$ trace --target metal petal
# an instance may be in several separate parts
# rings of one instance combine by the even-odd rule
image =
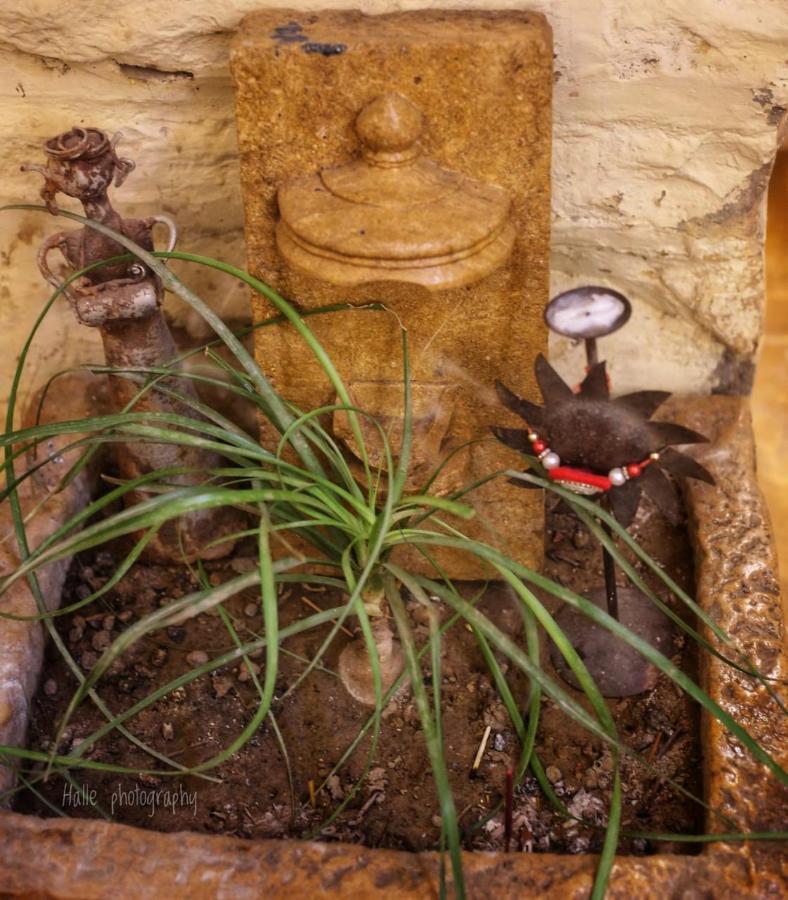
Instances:
[[[494,426],[490,429],[496,437],[503,443],[509,447],[520,452],[533,453],[531,445],[528,439],[528,431],[523,429],[516,429]]]
[[[591,367],[581,384],[579,393],[582,397],[590,399],[605,400],[609,399],[609,387],[606,369],[606,363],[602,361]]]
[[[540,485],[514,478],[510,478],[506,480],[510,484],[521,488],[528,489],[535,489],[540,490],[542,489]]]
[[[668,447],[660,455],[660,465],[672,473],[682,476],[697,479],[712,485],[716,484],[715,479],[708,470],[694,459]]]
[[[535,374],[544,398],[545,404],[554,403],[563,399],[571,399],[574,395],[572,390],[563,380],[542,354],[538,354],[535,364]]]
[[[639,479],[633,479],[621,486],[611,489],[608,495],[610,505],[617,521],[624,527],[628,527],[635,518],[641,497],[642,489]]]
[[[696,432],[675,423],[665,422],[649,422],[649,429],[655,440],[656,444],[656,449],[670,445],[677,445],[708,442],[708,438]]]
[[[535,428],[541,427],[543,420],[543,409],[539,406],[515,394],[510,390],[501,382],[496,380],[495,385],[497,394],[503,405],[522,418],[531,426]]]
[[[681,508],[675,486],[657,464],[648,466],[638,480],[642,483],[642,489],[654,502],[657,507],[662,511],[671,524],[676,525],[681,521]]]
[[[670,392],[651,390],[644,390],[624,395],[615,398],[614,403],[624,406],[640,414],[647,419],[654,413],[665,400],[670,397]]]

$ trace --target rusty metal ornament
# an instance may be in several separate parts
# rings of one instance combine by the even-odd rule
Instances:
[[[695,478],[714,485],[714,479],[704,467],[672,446],[707,441],[704,436],[674,423],[650,421],[653,414],[670,395],[664,391],[644,390],[611,399],[605,362],[596,362],[596,338],[616,331],[628,320],[631,308],[628,300],[618,292],[592,286],[564,293],[550,302],[544,318],[567,336],[585,340],[589,364],[586,376],[576,390],[568,386],[542,355],[536,358],[535,373],[544,399],[541,406],[517,395],[499,381],[495,386],[502,404],[526,421],[527,429],[493,428],[494,434],[508,446],[525,453],[537,455],[550,479],[571,490],[589,495],[606,507],[625,528],[633,521],[644,493],[676,525],[681,515],[674,484],[667,474]],[[633,696],[655,686],[659,671],[629,645],[570,606],[563,605],[554,618],[583,661],[605,697]],[[590,594],[589,599],[665,655],[670,655],[673,642],[672,624],[644,593],[633,587],[618,588],[613,557],[603,548],[605,587]],[[575,687],[580,686],[555,644],[551,648],[552,663],[564,679]]]
[[[100,330],[108,367],[129,370],[173,364],[178,352],[160,308],[163,292],[159,278],[138,259],[100,266],[72,284],[65,293],[80,323]],[[45,178],[41,194],[50,211],[57,214],[56,194],[61,193],[81,201],[86,216],[128,237],[147,250],[154,250],[153,229],[160,224],[168,228],[167,250],[175,247],[176,226],[168,216],[157,215],[142,219],[123,218],[112,206],[107,192],[113,183],[119,187],[134,168],[134,162],[116,155],[120,132],[111,138],[100,129],[76,127],[45,142],[46,165],[23,165],[23,171],[37,171]],[[164,524],[146,550],[147,557],[162,561],[219,557],[231,552],[233,542],[211,543],[242,528],[238,513],[231,509],[196,511]],[[169,479],[176,486],[198,485],[206,479],[205,470],[222,464],[219,455],[195,448],[154,443],[114,443],[115,461],[122,477],[130,480],[159,469],[181,466],[192,470]],[[160,381],[161,390],[152,389],[134,403],[140,384],[129,375],[114,374],[109,377],[113,406],[118,410],[130,407],[137,412],[164,412],[199,419],[187,401],[198,399],[192,381],[179,375],[179,366],[172,365],[173,375]],[[89,264],[128,253],[124,247],[111,238],[87,226],[50,235],[43,243],[38,254],[39,269],[48,282],[58,288],[64,280],[49,268],[49,253],[58,249],[69,270],[79,270]],[[144,491],[136,491],[126,495],[126,502],[132,504],[149,498]]]
[[[650,421],[650,417],[669,396],[668,392],[645,390],[614,398],[610,397],[605,361],[590,369],[576,393],[565,382],[541,354],[536,360],[536,375],[545,400],[542,407],[515,394],[499,382],[496,387],[501,403],[527,421],[527,429],[493,428],[494,433],[503,443],[522,452],[532,452],[529,434],[538,433],[559,457],[562,463],[605,476],[616,468],[625,468],[655,453],[660,455],[641,475],[607,491],[606,496],[619,523],[626,527],[632,522],[644,492],[674,523],[679,513],[675,492],[664,471],[713,483],[712,477],[703,466],[670,446],[704,442],[706,437],[674,423]]]

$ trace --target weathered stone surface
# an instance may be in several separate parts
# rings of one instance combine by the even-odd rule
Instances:
[[[489,392],[496,378],[516,381],[518,389],[534,393],[531,359],[547,345],[542,311],[548,298],[550,113],[552,50],[549,28],[542,17],[524,13],[420,12],[370,18],[357,12],[312,14],[295,26],[296,11],[285,9],[259,12],[247,17],[232,51],[235,85],[250,270],[307,309],[346,301],[363,306],[373,299],[386,303],[387,311],[357,311],[310,318],[309,323],[353,394],[364,394],[371,402],[376,385],[378,405],[363,405],[366,411],[396,426],[402,407],[401,321],[407,331],[413,384],[425,401],[418,422],[426,430],[438,417],[446,420],[444,434],[430,447],[419,429],[412,448],[415,467],[426,474],[455,450],[453,463],[435,488],[446,493],[518,463],[517,455],[490,439],[490,427],[505,415]],[[466,495],[478,516],[460,527],[472,537],[490,540],[521,563],[532,566],[542,558],[541,496],[529,491],[512,492],[501,478]],[[337,402],[331,383],[291,325],[258,330],[255,355],[283,395],[305,411]],[[298,215],[300,231],[333,246],[341,238],[322,227],[323,208],[344,202],[358,219],[358,233],[343,240],[369,259],[363,284],[336,284],[339,272],[329,260],[292,269],[293,253],[277,245],[276,191],[285,217]],[[423,114],[422,149],[427,173],[404,166],[388,170],[351,162],[359,153],[359,135],[366,135],[365,118],[391,93]],[[492,219],[515,242],[510,256],[471,268],[472,257],[435,269],[430,291],[409,272],[400,279],[394,269],[380,282],[386,255],[425,255],[427,247],[466,249],[468,229],[490,229],[478,210],[462,212],[472,202],[484,190],[498,204]],[[487,572],[466,555],[437,549],[435,554],[453,578],[479,578]],[[415,210],[434,230],[424,234],[411,223],[408,248],[401,224]],[[429,168],[456,172],[450,201]],[[380,204],[395,193],[409,212],[382,214]],[[335,200],[321,185],[337,182],[344,198],[358,194],[363,203]],[[298,211],[308,201],[302,186],[315,183],[313,200],[306,223]],[[255,301],[255,316],[259,321],[272,314],[272,306],[261,298]],[[420,570],[435,570],[416,552],[408,563]],[[263,429],[264,441],[275,447],[279,434]]]
[[[89,503],[95,486],[97,471],[95,464],[84,469],[62,490],[58,490],[62,478],[79,458],[80,450],[63,452],[65,447],[83,437],[74,433],[49,438],[38,445],[30,459],[23,456],[15,462],[17,476],[21,476],[29,465],[41,464],[33,476],[19,486],[19,497],[23,515],[30,516],[26,529],[28,543],[31,551]],[[0,621],[0,745],[20,746],[25,742],[30,703],[37,686],[41,669],[44,643],[44,631],[40,622],[33,619],[13,619],[2,617]],[[80,372],[56,379],[48,389],[38,422],[44,423],[79,419],[96,414],[107,401],[103,379]],[[0,577],[7,577],[19,567],[20,559],[9,503],[0,506]],[[36,574],[46,607],[51,611],[60,605],[61,593],[71,557],[43,566]],[[34,617],[39,612],[34,595],[26,580],[22,579],[13,583],[0,598],[0,611],[7,615]],[[0,793],[8,788],[14,779],[12,769],[0,765]],[[37,403],[26,412],[25,427],[36,424]]]
[[[544,11],[553,27],[556,55],[554,88],[552,294],[578,283],[601,282],[629,293],[636,307],[631,325],[609,341],[615,382],[621,390],[655,386],[688,392],[745,384],[762,320],[761,199],[788,99],[785,46],[788,39],[788,6],[781,0],[667,0],[658,4],[573,0],[496,0],[495,7]],[[127,140],[140,148],[137,169],[125,189],[139,216],[165,208],[179,220],[182,247],[243,262],[242,216],[228,58],[230,37],[244,14],[282,0],[174,0],[166,4],[145,0],[126,7],[104,0],[85,5],[40,0],[0,7],[0,65],[3,71],[0,197],[4,201],[34,198],[34,180],[17,172],[43,139],[77,121],[125,131]],[[44,296],[35,268],[35,244],[58,225],[38,213],[7,213],[0,217],[0,249],[5,255],[0,277],[0,393],[10,383],[11,362]],[[35,361],[41,377],[72,362],[100,356],[88,333],[76,327],[63,303],[43,334]],[[205,274],[194,281],[229,318],[248,316],[247,291]],[[356,6],[371,13],[431,6],[430,0],[323,0],[321,8]],[[566,374],[580,362],[580,351],[557,339],[550,354]],[[200,323],[170,298],[167,307],[196,331]],[[491,8],[488,0],[446,0],[440,5]],[[315,9],[311,0],[290,0],[294,9]]]
[[[716,476],[716,488],[688,479],[686,487],[692,520],[690,529],[695,543],[697,594],[712,619],[732,637],[734,644],[769,679],[776,694],[786,700],[785,628],[777,573],[777,563],[768,513],[755,478],[755,453],[748,405],[737,399],[717,397],[711,402],[698,399],[680,402],[681,420],[686,426],[703,430],[711,439],[708,447],[697,446],[692,453]],[[704,723],[707,767],[708,801],[741,831],[784,830],[788,793],[717,720],[707,717]],[[788,765],[788,721],[774,711],[778,708],[765,689],[710,654],[702,655],[702,678],[713,698],[763,746],[785,769]],[[707,824],[708,831],[729,831],[723,820],[711,816]],[[717,646],[710,629],[704,635]],[[743,662],[728,650],[728,655]]]

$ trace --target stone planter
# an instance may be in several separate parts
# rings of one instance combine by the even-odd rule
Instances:
[[[161,834],[95,820],[39,819],[0,812],[0,895],[66,898],[180,896],[188,897],[362,897],[383,895],[390,898],[438,896],[438,859],[435,853],[413,854],[348,845],[267,840],[255,842],[190,833]],[[670,417],[709,434],[712,442],[698,456],[717,478],[716,490],[692,481],[687,487],[690,531],[695,549],[698,601],[771,678],[783,678],[782,617],[768,517],[755,480],[754,449],[747,402],[740,398],[715,396],[671,403]],[[781,848],[770,842],[707,844],[698,856],[619,857],[612,869],[610,897],[775,897],[783,893]],[[760,764],[755,763],[718,724],[705,719],[702,733],[706,800],[731,820],[730,830],[759,832],[781,828],[788,796]],[[594,856],[465,853],[465,866],[469,896],[568,898],[588,895],[597,861]],[[742,675],[709,657],[701,668],[702,686],[785,766],[788,744],[784,717]],[[19,673],[32,682],[37,672]]]

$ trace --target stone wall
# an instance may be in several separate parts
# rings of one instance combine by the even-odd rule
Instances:
[[[632,325],[602,348],[612,357],[617,389],[657,385],[682,392],[747,390],[761,326],[763,297],[762,199],[788,105],[788,5],[782,0],[677,0],[634,4],[619,0],[497,0],[498,8],[531,8],[547,14],[555,35],[552,288],[556,292],[576,283],[606,283],[631,295],[636,306]],[[232,93],[227,65],[229,41],[244,12],[276,4],[259,0],[142,0],[124,5],[101,0],[86,4],[34,0],[0,6],[0,201],[35,201],[39,176],[18,172],[21,163],[40,159],[40,141],[77,123],[124,130],[124,149],[138,164],[122,191],[125,211],[137,214],[164,211],[176,216],[181,227],[181,247],[239,262],[244,256]],[[58,225],[41,213],[4,212],[0,218],[0,402],[5,400],[17,351],[48,292],[34,266],[37,244]],[[64,303],[60,305],[38,341],[27,385],[73,362],[100,358],[95,334],[75,323]],[[195,280],[228,319],[247,316],[246,293],[213,275],[195,274]],[[432,6],[486,6],[490,0],[439,3],[378,0],[311,3],[290,0],[296,9],[358,6],[369,13]],[[566,374],[579,371],[580,351],[557,341],[552,355]],[[195,336],[202,325],[170,300],[172,315]]]

